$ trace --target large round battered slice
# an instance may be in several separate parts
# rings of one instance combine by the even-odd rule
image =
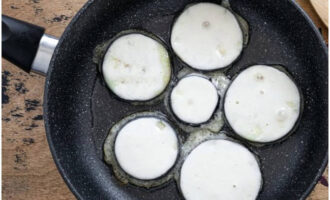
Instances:
[[[197,3],[186,8],[179,17],[178,17],[173,26],[171,36],[171,44],[176,54],[186,63],[195,69],[204,70],[212,70],[225,67],[232,63],[241,53],[243,46],[243,34],[238,22],[234,15],[227,9],[219,5],[211,3]]]
[[[217,140],[211,140],[204,142],[195,148],[188,156],[185,160],[181,169],[180,178],[180,188],[186,200],[217,200],[221,199],[226,200],[252,200],[256,199],[262,184],[262,178],[258,162],[252,153],[242,145],[226,140],[219,139]]]
[[[153,117],[141,117],[127,123],[119,132],[116,138],[114,150],[116,159],[121,167],[125,172],[133,177],[144,180],[149,180],[157,178],[165,174],[174,164],[178,155],[178,139],[174,130],[166,121]]]
[[[176,116],[183,121],[187,123],[194,124],[199,124],[205,122],[211,118],[217,106],[219,97],[217,91],[216,87],[207,79],[198,75],[188,75],[180,80],[176,86],[172,90],[170,98],[170,104],[173,111]]]
[[[254,142],[269,142],[277,140],[289,133],[293,128],[300,114],[300,94],[296,85],[287,74],[273,67],[262,65],[257,65],[248,68],[240,73],[233,81],[229,87],[226,93],[224,105],[224,109],[226,118],[233,130],[242,137]]]
[[[125,100],[140,101],[150,100],[160,94],[166,87],[169,82],[171,74],[171,70],[170,59],[167,50],[157,41],[140,33],[132,33],[130,34],[124,35],[116,39],[110,46],[104,57],[102,68],[104,79],[108,86],[116,95]]]

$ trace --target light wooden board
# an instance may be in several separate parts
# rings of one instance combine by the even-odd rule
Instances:
[[[42,116],[42,109],[44,86],[45,78],[38,75],[30,75],[21,71],[7,61],[3,60],[2,74],[3,80],[2,84],[3,94],[5,98],[8,102],[2,105],[2,123],[3,127],[2,132],[2,177],[2,198],[8,200],[68,200],[75,199],[61,177],[55,166],[47,143]],[[67,25],[74,15],[85,2],[85,0],[2,0],[3,13],[4,14],[37,24],[46,28],[46,32],[59,37],[62,33]],[[325,172],[322,179],[308,199],[309,200],[324,200],[328,199],[328,189],[326,186],[329,173]],[[327,41],[327,30],[320,20],[307,0],[299,0],[299,2],[312,18],[318,27],[320,27],[325,40]]]
[[[328,7],[329,3],[328,0],[310,0],[311,4],[317,13],[324,24],[328,27]]]

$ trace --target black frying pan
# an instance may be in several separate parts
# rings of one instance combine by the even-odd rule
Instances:
[[[118,1],[108,0],[91,0],[83,7],[69,25],[61,38],[52,58],[48,72],[44,100],[45,122],[48,141],[55,161],[64,179],[78,199],[138,199],[149,200],[153,199],[168,200],[182,198],[174,181],[156,189],[149,190],[121,183],[115,178],[111,169],[103,160],[102,145],[111,126],[126,115],[140,111],[155,110],[167,112],[162,102],[154,106],[141,105],[135,106],[126,102],[120,101],[111,94],[104,85],[96,65],[92,60],[94,50],[96,46],[110,39],[119,32],[128,29],[142,29],[161,37],[169,47],[170,27],[177,13],[194,0],[122,0]],[[327,48],[318,31],[312,22],[297,4],[290,0],[230,0],[232,9],[246,19],[250,26],[250,40],[239,60],[225,72],[230,77],[249,65],[258,63],[283,65],[287,68],[301,89],[304,97],[304,110],[298,128],[292,135],[282,142],[260,147],[249,145],[251,149],[257,153],[261,160],[264,184],[258,199],[273,200],[305,199],[314,187],[325,168],[327,163],[328,139],[328,69]],[[182,66],[176,57],[173,57],[174,73]],[[19,64],[14,55],[10,60]],[[5,54],[8,46],[3,45]]]

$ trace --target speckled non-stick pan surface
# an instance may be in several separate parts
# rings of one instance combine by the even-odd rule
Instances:
[[[170,28],[175,16],[187,3],[198,2],[193,0],[94,0],[87,3],[72,21],[61,38],[53,57],[47,79],[44,109],[48,140],[56,163],[65,180],[78,199],[111,199],[168,200],[181,199],[175,182],[171,182],[160,188],[149,190],[121,183],[115,178],[111,169],[103,160],[102,146],[109,130],[114,123],[131,113],[156,110],[168,114],[161,101],[154,106],[134,105],[116,99],[104,85],[96,65],[93,61],[93,52],[96,46],[108,40],[121,31],[129,29],[142,29],[155,34],[169,46]],[[303,11],[291,0],[230,0],[232,9],[247,20],[250,26],[250,39],[240,58],[225,72],[228,77],[232,77],[241,70],[251,64],[279,64],[285,66],[301,89],[304,99],[304,110],[297,129],[292,135],[282,142],[259,147],[243,142],[253,151],[257,153],[261,162],[264,184],[258,199],[269,200],[293,200],[306,198],[322,173],[327,163],[328,139],[328,97],[327,88],[328,66],[327,49],[318,31]],[[183,65],[173,56],[174,75]],[[228,125],[223,127],[228,131]]]

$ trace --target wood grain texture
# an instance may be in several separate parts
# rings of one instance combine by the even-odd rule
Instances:
[[[2,198],[6,200],[46,200],[68,200],[75,199],[67,187],[56,168],[50,153],[46,138],[42,114],[42,109],[44,86],[45,78],[34,74],[28,74],[19,70],[15,66],[2,59],[2,93],[3,97],[2,114]],[[54,0],[50,1],[44,0],[2,0],[3,15],[4,14],[45,27],[47,33],[59,37],[76,12],[77,12],[87,0]],[[316,187],[308,199],[309,200],[324,200],[328,199],[328,172],[326,171]],[[328,33],[326,28],[319,18],[310,4],[308,0],[297,0],[311,17],[322,33],[326,41],[328,41]]]
[[[329,4],[328,0],[310,0],[311,3],[317,13],[321,19],[324,24],[328,27],[328,4]]]
[[[33,74],[28,74],[18,69],[7,61],[3,60],[2,65],[2,92],[3,96],[2,115],[2,174],[2,198],[8,200],[69,200],[75,198],[66,185],[58,172],[51,155],[46,138],[42,114],[42,110],[44,87],[45,78],[41,76]],[[3,13],[10,16],[42,26],[46,28],[46,33],[59,37],[62,33],[69,22],[75,14],[87,0],[54,0],[50,1],[46,0],[4,0],[2,3]]]

